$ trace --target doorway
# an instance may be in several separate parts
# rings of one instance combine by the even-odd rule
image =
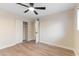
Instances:
[[[28,22],[23,22],[23,42],[27,42],[28,40]]]

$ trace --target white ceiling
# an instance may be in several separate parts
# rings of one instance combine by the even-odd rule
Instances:
[[[24,17],[32,18],[36,17],[40,17],[50,14],[52,14],[64,11],[68,10],[72,8],[74,8],[75,4],[71,3],[35,3],[34,6],[44,7],[45,5],[46,9],[47,10],[36,10],[38,13],[38,15],[36,15],[31,11],[30,11],[26,13],[23,12],[27,9],[27,8],[23,6],[21,6],[15,3],[0,3],[0,8],[4,9],[11,12],[15,13]],[[24,4],[29,5],[28,3],[24,3]]]

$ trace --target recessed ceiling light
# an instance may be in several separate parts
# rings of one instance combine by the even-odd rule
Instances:
[[[31,11],[34,11],[34,8],[32,7],[27,8]]]

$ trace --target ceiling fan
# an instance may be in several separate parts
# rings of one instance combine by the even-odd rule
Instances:
[[[33,11],[37,16],[38,14],[36,10],[35,12],[35,9],[44,10],[47,8],[45,7],[34,7],[34,3],[29,3],[30,6],[24,5],[26,4],[18,3],[16,4],[29,8],[23,12],[26,13],[29,11]]]

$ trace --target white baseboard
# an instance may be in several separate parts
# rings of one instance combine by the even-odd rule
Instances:
[[[4,49],[15,45],[23,42],[21,41],[17,41],[19,42],[15,42],[2,46],[0,46],[0,49]]]
[[[36,40],[34,39],[28,39],[30,40],[26,40],[29,41]]]
[[[48,43],[50,42],[40,41],[42,43],[49,44],[47,45],[55,46],[63,48],[74,51],[74,49],[72,48],[67,47],[60,45],[54,44]]]
[[[74,49],[75,55],[78,56],[79,56],[79,49]]]

